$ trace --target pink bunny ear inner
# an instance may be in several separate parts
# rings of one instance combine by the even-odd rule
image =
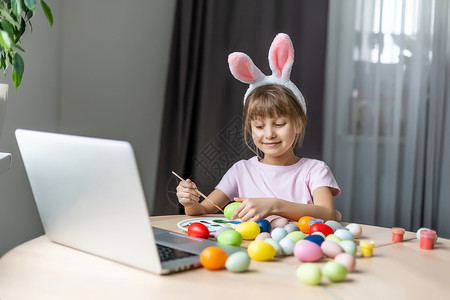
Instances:
[[[269,51],[269,63],[273,72],[278,76],[288,80],[290,75],[290,71],[294,60],[294,51],[292,43],[288,35],[284,34],[278,34],[273,41]]]
[[[234,77],[242,82],[251,84],[256,82],[262,80],[265,76],[254,64],[253,62],[245,53],[236,52],[229,55],[228,60],[230,70]]]

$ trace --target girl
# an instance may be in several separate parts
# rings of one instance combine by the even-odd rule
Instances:
[[[297,157],[294,152],[294,147],[302,142],[306,127],[306,106],[303,96],[289,78],[293,60],[293,48],[290,38],[285,34],[277,34],[269,51],[269,61],[273,74],[267,77],[256,67],[248,56],[242,53],[232,53],[229,58],[230,70],[237,79],[251,85],[245,94],[243,115],[245,132],[244,138],[247,145],[257,155],[250,159],[237,162],[227,172],[208,198],[222,208],[232,200],[242,202],[232,215],[232,219],[239,218],[243,221],[256,221],[263,218],[273,219],[274,215],[297,221],[303,216],[310,216],[326,220],[341,220],[341,214],[334,209],[334,197],[339,194],[340,190],[329,168],[322,161]],[[188,179],[177,186],[177,196],[187,215],[197,215],[217,212],[217,208],[207,201],[199,202],[199,195],[194,190],[197,185]],[[247,136],[251,136],[254,148],[249,145]]]

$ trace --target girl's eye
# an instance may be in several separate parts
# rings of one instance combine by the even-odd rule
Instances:
[[[264,127],[261,125],[255,125],[255,128],[257,129],[261,129]]]
[[[281,127],[285,125],[285,123],[278,123],[274,125],[277,127]]]

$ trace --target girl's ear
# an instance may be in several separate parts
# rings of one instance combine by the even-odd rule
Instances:
[[[279,33],[274,39],[269,50],[269,64],[272,71],[274,75],[286,81],[290,81],[290,76],[291,70],[294,60],[294,51],[292,42],[290,38],[287,34]]]
[[[248,55],[240,52],[233,52],[228,57],[228,62],[230,70],[234,77],[244,83],[252,84],[261,80],[266,76],[258,69]]]

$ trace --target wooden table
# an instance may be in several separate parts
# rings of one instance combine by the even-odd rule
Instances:
[[[50,242],[44,235],[23,244],[10,251],[0,259],[0,300],[19,299],[178,299],[232,299],[238,297],[245,299],[309,299],[313,297],[320,299],[423,299],[427,297],[438,299],[447,299],[450,291],[450,280],[448,274],[450,267],[450,240],[439,238],[434,250],[421,250],[413,232],[406,232],[404,243],[392,243],[391,229],[364,225],[362,238],[373,239],[376,244],[373,257],[369,258],[360,257],[358,248],[356,269],[342,283],[332,283],[323,277],[320,286],[306,286],[295,277],[295,270],[301,263],[293,256],[275,259],[268,262],[252,262],[248,272],[237,274],[225,270],[211,271],[201,268],[175,274],[160,276],[135,269],[66,247]],[[175,224],[179,221],[190,217],[185,216],[150,217],[153,225],[183,233]],[[323,259],[318,265],[322,267],[328,259]]]

